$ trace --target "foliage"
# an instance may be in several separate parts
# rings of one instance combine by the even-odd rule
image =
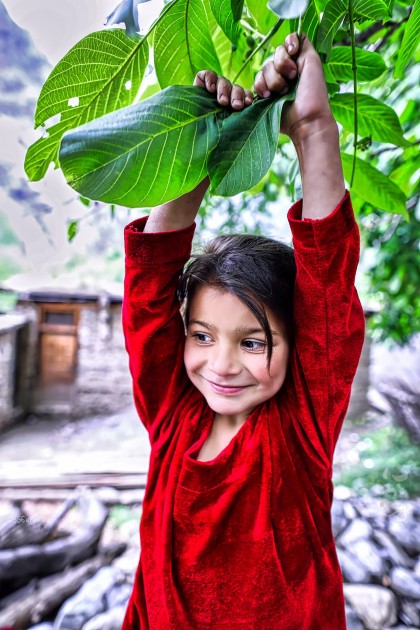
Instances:
[[[388,426],[365,434],[355,447],[359,453],[359,465],[352,462],[348,469],[342,471],[334,480],[335,485],[341,484],[351,488],[361,495],[372,492],[372,488],[377,495],[389,499],[394,500],[420,496],[420,446],[412,443],[407,433],[401,427]]]
[[[211,179],[211,193],[229,196],[251,189],[268,203],[268,183],[293,198],[299,185],[297,163],[283,136],[275,143],[283,97],[258,101],[239,113],[218,107],[213,97],[191,85],[195,72],[208,67],[251,89],[254,76],[288,33],[300,28],[311,38],[322,58],[333,112],[342,127],[340,135],[344,169],[355,205],[362,217],[374,211],[380,222],[389,220],[377,210],[415,219],[413,209],[419,192],[413,183],[418,124],[415,113],[419,94],[418,54],[420,0],[280,0],[271,0],[268,5],[255,0],[170,0],[147,32],[139,36],[135,12],[139,0],[123,0],[108,20],[109,24],[124,22],[127,30],[112,28],[89,35],[71,49],[51,73],[41,91],[34,124],[44,129],[44,136],[28,149],[25,167],[30,180],[42,179],[51,162],[61,167],[70,184],[84,197],[134,207],[155,205],[191,190],[207,172]],[[393,328],[394,339],[406,340],[410,335]],[[212,203],[205,204],[201,216],[211,215]],[[400,170],[397,178],[391,177],[391,164]],[[155,70],[155,82],[149,72],[149,61]],[[229,135],[236,140],[233,147],[225,140]],[[408,158],[412,168],[403,168]]]

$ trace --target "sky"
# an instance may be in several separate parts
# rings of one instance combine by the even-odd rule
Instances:
[[[30,33],[36,46],[48,59],[52,65],[56,64],[74,44],[89,33],[103,28],[106,16],[117,6],[119,0],[2,0],[9,14],[16,23]],[[139,5],[143,24],[159,13],[163,4],[162,0],[153,0]]]

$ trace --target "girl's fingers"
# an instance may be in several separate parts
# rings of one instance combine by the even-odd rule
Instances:
[[[285,47],[289,55],[292,56],[296,54],[299,50],[299,39],[297,33],[291,33],[286,37],[285,42]]]
[[[254,88],[258,95],[265,98],[270,96],[271,95],[264,77],[263,71],[259,71],[256,76],[254,82]]]
[[[216,90],[217,81],[218,77],[216,73],[212,71],[208,70],[203,70],[198,72],[194,80],[194,85],[205,88],[210,92],[215,92]]]
[[[223,76],[218,76],[215,72],[208,70],[203,70],[198,72],[194,80],[194,85],[207,89],[208,92],[217,93],[217,99],[218,103],[224,106],[231,106],[234,110],[239,110],[253,103],[253,93],[249,90],[245,90],[240,86],[232,83]]]
[[[224,77],[219,75],[217,82],[217,100],[221,105],[225,106],[229,105],[231,96],[232,86],[231,82]]]
[[[276,48],[273,61],[273,64],[275,72],[282,77],[288,80],[293,80],[297,75],[297,67],[295,62],[290,56],[286,49],[286,46],[280,46]]]
[[[276,71],[273,60],[264,65],[263,69],[263,73],[265,81],[270,92],[278,94],[285,94],[288,90],[289,86],[285,78],[280,74]]]
[[[253,98],[254,98],[253,94],[251,90],[245,90],[245,105],[251,105],[253,102]]]

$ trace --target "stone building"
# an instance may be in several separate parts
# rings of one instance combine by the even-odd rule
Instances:
[[[0,316],[0,428],[29,412],[37,414],[61,414],[76,418],[92,415],[112,414],[130,404],[132,397],[131,379],[128,368],[128,357],[125,350],[121,321],[122,296],[105,293],[71,292],[60,290],[34,290],[20,295],[13,315]]]
[[[132,389],[121,323],[122,295],[105,292],[71,291],[50,289],[21,292],[13,315],[0,315],[0,430],[28,413],[62,415],[72,418],[112,414],[132,404]],[[370,344],[367,337],[355,381],[347,417],[356,418],[366,413],[370,407],[368,403]]]

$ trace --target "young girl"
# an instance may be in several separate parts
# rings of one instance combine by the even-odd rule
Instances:
[[[142,551],[122,630],[238,630],[345,630],[342,578],[331,528],[332,464],[334,450],[344,418],[363,340],[365,319],[353,284],[359,255],[359,237],[341,167],[337,127],[330,110],[320,59],[308,39],[291,34],[255,79],[255,91],[263,98],[286,91],[298,72],[300,79],[295,102],[284,106],[280,130],[290,136],[296,148],[302,173],[303,199],[292,206],[288,215],[293,235],[294,250],[269,239],[244,235],[220,237],[180,276],[191,251],[195,217],[209,181],[205,179],[193,192],[153,210],[149,216],[135,221],[126,228],[126,271],[123,319],[137,410],[149,433],[152,450],[140,529]],[[239,109],[252,103],[252,94],[209,71],[201,71],[194,83],[217,94],[218,103]],[[185,322],[181,318],[177,291],[185,301]]]

